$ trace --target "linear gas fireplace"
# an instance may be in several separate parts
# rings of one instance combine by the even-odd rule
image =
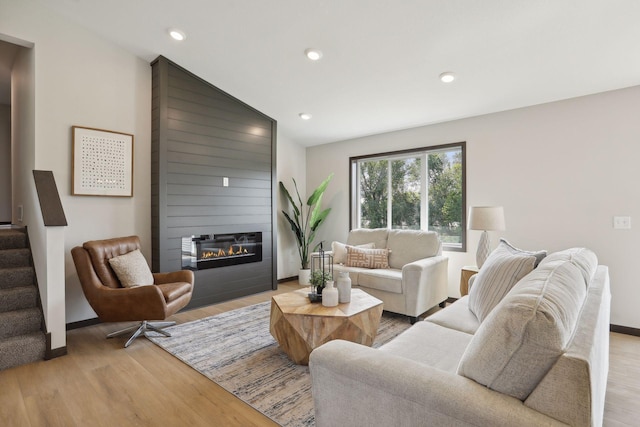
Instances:
[[[248,233],[238,233],[192,236],[182,238],[182,269],[198,270],[228,266],[262,261],[262,232],[250,232]]]

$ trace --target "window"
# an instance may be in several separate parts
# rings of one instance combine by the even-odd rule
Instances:
[[[465,142],[453,144],[351,158],[351,228],[377,228],[429,230],[438,232],[446,250],[465,250],[466,237],[465,174]]]

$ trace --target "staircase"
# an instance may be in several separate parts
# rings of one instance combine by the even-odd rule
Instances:
[[[29,248],[25,229],[13,228],[0,229],[0,371],[9,368],[41,360],[45,358],[46,338],[42,330],[43,322],[43,316],[40,306],[34,271],[31,261],[31,253]]]

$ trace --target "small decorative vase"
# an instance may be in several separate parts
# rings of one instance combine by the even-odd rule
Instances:
[[[334,281],[327,281],[324,289],[322,293],[322,302],[323,306],[330,307],[334,307],[338,305],[339,299],[338,290],[334,286]]]
[[[339,295],[339,303],[346,303],[350,302],[351,292],[351,280],[348,272],[340,272],[337,281],[337,287]]]

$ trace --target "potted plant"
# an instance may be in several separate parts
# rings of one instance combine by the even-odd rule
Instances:
[[[315,270],[311,275],[310,279],[310,283],[313,288],[313,290],[316,294],[321,295],[324,288],[327,282],[328,281],[333,280],[331,273],[327,271]]]
[[[310,273],[309,267],[310,253],[310,249],[317,231],[319,227],[324,221],[332,208],[321,210],[320,206],[323,193],[326,189],[334,173],[331,173],[313,192],[306,202],[306,209],[300,196],[295,179],[293,181],[297,200],[294,200],[289,192],[281,181],[279,183],[281,189],[284,193],[293,211],[291,216],[286,209],[281,211],[289,223],[295,236],[301,264],[301,268],[299,272],[299,281],[301,285],[308,286]]]

